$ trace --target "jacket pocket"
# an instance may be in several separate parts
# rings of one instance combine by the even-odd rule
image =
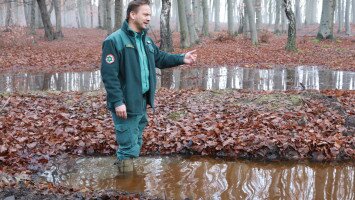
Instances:
[[[118,144],[120,149],[130,148],[132,145],[132,137],[131,132],[129,126],[125,125],[115,125],[116,139],[116,140]]]
[[[154,54],[154,49],[152,45],[150,44],[147,45],[150,52]]]

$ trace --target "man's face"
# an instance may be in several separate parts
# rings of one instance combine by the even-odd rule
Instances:
[[[143,31],[141,30],[146,29],[151,19],[151,10],[149,5],[143,5],[139,7],[137,13],[133,12],[131,12],[131,18],[133,22],[133,23],[139,31]]]

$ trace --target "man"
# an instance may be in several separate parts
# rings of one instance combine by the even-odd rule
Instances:
[[[150,0],[136,0],[129,3],[126,18],[121,28],[107,37],[103,43],[101,72],[103,81],[107,94],[107,107],[111,112],[114,123],[116,135],[116,140],[119,146],[116,155],[118,159],[116,163],[121,173],[133,171],[133,163],[132,158],[138,157],[142,146],[142,134],[147,122],[146,110],[147,104],[154,108],[154,97],[156,88],[156,74],[155,67],[162,69],[172,67],[183,64],[193,64],[196,60],[197,55],[192,51],[185,54],[169,54],[159,50],[153,42],[147,35],[147,27],[151,18]]]

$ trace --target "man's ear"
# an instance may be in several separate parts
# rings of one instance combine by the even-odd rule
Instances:
[[[131,11],[130,14],[130,18],[134,20],[135,20],[136,13],[133,11]]]

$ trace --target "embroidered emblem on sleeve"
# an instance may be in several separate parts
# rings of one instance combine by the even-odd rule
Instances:
[[[114,63],[115,59],[113,55],[111,54],[110,54],[106,56],[106,59],[105,59],[108,64],[110,64]]]

